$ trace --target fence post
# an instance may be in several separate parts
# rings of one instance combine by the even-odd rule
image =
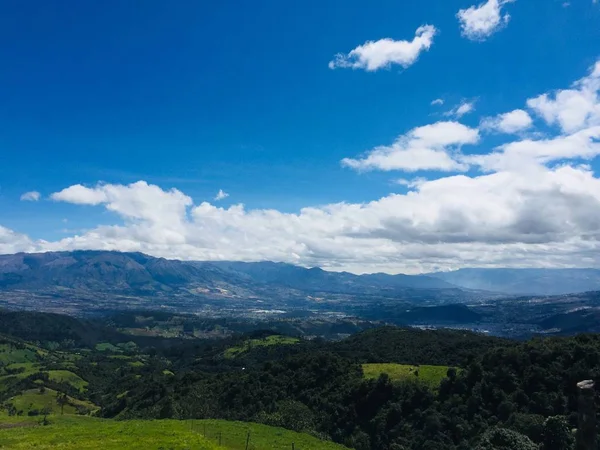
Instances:
[[[578,450],[592,450],[596,449],[596,417],[594,380],[585,380],[577,383],[578,393],[578,428],[576,434],[576,444],[575,448]]]
[[[249,443],[250,437],[250,431],[247,432],[247,437],[246,441],[245,450],[248,450]]]
[[[295,450],[295,444],[296,443],[292,442],[292,450]]]

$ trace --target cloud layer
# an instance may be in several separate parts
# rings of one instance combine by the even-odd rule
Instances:
[[[342,68],[363,69],[367,71],[376,71],[380,69],[387,68],[394,64],[407,68],[416,62],[422,52],[429,50],[433,42],[434,37],[438,31],[433,25],[423,25],[416,30],[415,35],[412,41],[404,40],[396,41],[389,38],[381,39],[377,41],[368,41],[352,50],[348,54],[338,53],[329,64],[330,69]]]

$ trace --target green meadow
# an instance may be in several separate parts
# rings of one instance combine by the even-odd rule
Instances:
[[[4,422],[0,415],[0,448],[23,449],[46,449],[83,450],[92,449],[115,450],[150,449],[245,450],[247,441],[249,450],[291,449],[293,442],[295,450],[342,450],[346,447],[327,441],[322,441],[312,436],[283,429],[259,424],[216,420],[181,421],[175,420],[138,420],[118,421],[88,417],[66,416],[51,416],[49,425],[43,426],[30,418],[12,418]]]
[[[376,364],[363,364],[362,366],[364,377],[368,379],[375,379],[384,373],[388,375],[391,380],[396,381],[418,381],[433,387],[438,387],[440,383],[446,376],[449,366],[419,365],[420,366],[389,363],[378,363]]]
[[[300,340],[297,338],[286,336],[276,335],[272,335],[261,339],[250,339],[245,341],[240,345],[231,347],[225,350],[224,357],[231,359],[249,351],[254,348],[261,347],[265,347],[283,345],[290,345],[297,344]]]

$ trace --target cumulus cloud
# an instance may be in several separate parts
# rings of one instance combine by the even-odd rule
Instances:
[[[31,201],[36,202],[40,200],[41,196],[40,192],[34,191],[29,191],[31,192],[26,192],[21,195],[20,198],[21,201]]]
[[[457,14],[460,23],[462,36],[474,41],[483,41],[506,25],[510,19],[510,15],[507,13],[502,14],[502,8],[507,4],[516,0],[489,0],[476,6],[472,6],[466,9],[461,9]]]
[[[79,184],[77,185],[73,185],[58,192],[51,194],[50,199],[57,201],[61,201],[75,204],[86,205],[97,205],[106,202],[106,194],[100,189],[90,189]]]
[[[564,133],[573,132],[591,126],[600,124],[600,99],[599,95],[600,85],[600,60],[591,69],[589,75],[575,82],[570,89],[558,90],[552,93],[546,93],[527,101],[527,106],[544,119],[550,125],[558,124]]]
[[[411,41],[405,40],[396,41],[389,38],[381,39],[377,41],[368,41],[352,50],[348,54],[341,53],[337,54],[329,64],[329,69],[342,68],[363,69],[367,71],[375,71],[384,68],[389,68],[391,65],[396,64],[406,68],[414,64],[417,60],[422,52],[429,50],[433,42],[434,37],[438,31],[433,25],[423,25],[416,30],[414,38]]]
[[[474,111],[475,111],[475,101],[464,101],[450,110],[444,113],[445,116],[451,117],[460,118],[465,115]]]
[[[346,158],[342,160],[342,165],[358,170],[402,170],[408,172],[423,170],[456,171],[462,171],[468,168],[454,157],[454,153],[458,151],[462,145],[478,143],[479,137],[478,131],[457,122],[437,122],[437,123],[416,128],[398,138],[392,145],[376,147],[360,159]]]
[[[492,131],[496,131],[504,133],[516,133],[527,129],[531,127],[533,123],[533,120],[527,112],[521,109],[502,114],[492,118],[485,118],[481,123],[481,128]]]
[[[214,198],[215,201],[219,201],[229,197],[229,194],[220,189]]]
[[[526,139],[507,143],[500,146],[493,152],[482,155],[473,155],[463,158],[463,162],[481,167],[484,171],[498,171],[507,170],[525,172],[542,170],[538,166],[545,164],[558,162],[562,160],[570,160],[581,159],[590,160],[600,154],[600,126],[582,130],[570,135],[538,140]]]
[[[438,105],[442,105],[444,104],[444,100],[440,98],[433,100],[431,103],[432,106]]]
[[[358,272],[388,271],[410,273],[469,266],[554,267],[600,267],[600,179],[586,163],[600,154],[600,127],[588,113],[572,131],[561,128],[543,138],[508,134],[501,136],[508,141],[494,148],[473,147],[469,153],[462,153],[459,146],[479,143],[479,131],[456,122],[440,122],[411,130],[390,146],[374,149],[362,159],[348,159],[346,164],[359,169],[397,170],[412,171],[426,168],[470,170],[459,174],[448,174],[437,179],[399,179],[396,183],[409,187],[364,203],[337,203],[305,208],[293,213],[269,209],[250,209],[241,204],[222,207],[207,202],[195,203],[189,196],[175,189],[168,190],[142,181],[128,185],[100,184],[90,187],[74,185],[52,195],[53,200],[103,208],[117,215],[114,224],[98,226],[52,242],[35,240],[0,226],[0,252],[99,249],[144,252],[155,256],[199,260],[270,260]]]
[[[36,245],[30,238],[23,234],[21,234],[0,225],[0,254],[9,254],[19,252],[29,252],[34,251],[39,248],[42,241],[39,241]],[[2,270],[0,266],[0,273]]]

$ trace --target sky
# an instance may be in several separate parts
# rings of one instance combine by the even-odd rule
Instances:
[[[379,1],[331,0],[231,2],[99,1],[11,0],[2,3],[0,25],[0,253],[93,249],[140,251],[154,256],[191,260],[272,260],[338,271],[416,273],[472,267],[600,267],[600,25],[600,0],[433,0]]]

